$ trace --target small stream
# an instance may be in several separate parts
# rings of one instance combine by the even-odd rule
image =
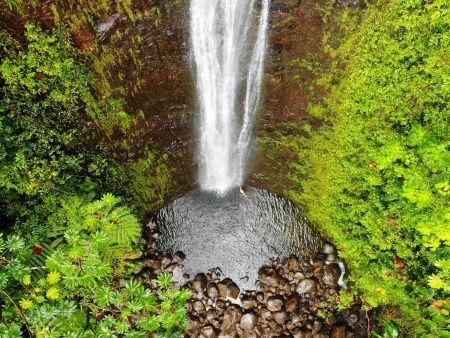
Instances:
[[[286,257],[293,254],[298,255],[320,252],[323,247],[324,240],[318,231],[309,223],[292,202],[261,189],[253,188],[246,188],[246,197],[241,194],[237,186],[224,195],[220,195],[198,189],[190,192],[158,211],[152,220],[158,227],[160,234],[159,249],[173,253],[179,250],[185,253],[184,270],[192,277],[201,272],[205,272],[209,269],[219,267],[225,277],[231,278],[241,289],[254,290],[258,269],[262,266],[270,264],[270,259],[277,256]]]

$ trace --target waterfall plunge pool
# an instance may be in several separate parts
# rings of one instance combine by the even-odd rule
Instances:
[[[224,277],[231,278],[241,289],[254,290],[259,268],[270,263],[272,257],[287,257],[291,255],[309,255],[322,251],[325,241],[319,232],[310,224],[293,203],[286,199],[277,196],[267,191],[256,188],[246,188],[246,197],[240,193],[238,186],[223,195],[197,189],[190,192],[161,209],[151,219],[158,227],[160,234],[158,245],[160,250],[172,253],[181,250],[186,256],[183,270],[191,276],[219,267]],[[180,283],[187,282],[180,276],[173,276]]]

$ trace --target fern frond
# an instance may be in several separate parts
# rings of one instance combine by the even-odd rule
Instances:
[[[108,215],[107,219],[109,223],[106,230],[109,230],[111,238],[111,242],[121,246],[123,245],[129,248],[135,243],[137,242],[141,235],[141,226],[136,217],[132,214],[128,208],[122,207],[117,207]]]

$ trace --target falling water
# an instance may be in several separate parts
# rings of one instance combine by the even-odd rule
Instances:
[[[263,73],[269,6],[269,0],[190,0],[190,29],[193,57],[197,80],[198,101],[201,112],[199,136],[199,181],[202,189],[223,193],[235,184],[243,182],[249,147],[252,123],[258,104]]]

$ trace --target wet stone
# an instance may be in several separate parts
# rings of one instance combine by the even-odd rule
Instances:
[[[246,310],[253,308],[255,308],[257,305],[257,303],[255,299],[249,297],[245,297],[241,299],[241,307]]]
[[[203,327],[202,327],[200,331],[203,336],[207,338],[216,338],[217,336],[217,334],[215,328],[211,325],[207,325]]]
[[[161,262],[159,259],[155,258],[147,258],[149,259],[144,259],[143,263],[145,267],[147,267],[153,270],[160,270],[161,268]]]
[[[178,251],[174,253],[173,258],[179,262],[182,262],[185,258],[186,257],[184,253],[180,251]]]
[[[336,326],[338,327],[333,327],[330,331],[330,338],[342,338],[346,337],[346,327],[344,326]]]
[[[193,303],[192,309],[199,314],[204,312],[205,311],[205,307],[203,303],[199,300],[198,300]]]
[[[235,325],[240,321],[242,314],[241,309],[234,305],[230,306],[225,310],[222,323],[221,328],[222,333],[225,334],[231,333],[234,329]]]
[[[205,290],[207,283],[206,275],[203,273],[201,273],[196,275],[192,283],[192,288],[197,292],[202,292]]]
[[[284,311],[280,311],[273,314],[273,316],[274,320],[279,324],[284,324],[286,322],[287,318],[287,313]]]
[[[336,252],[335,248],[332,244],[328,243],[326,243],[324,244],[323,253],[327,255],[331,254],[334,254]]]
[[[315,280],[311,279],[307,278],[309,279],[304,279],[300,281],[299,282],[296,289],[296,292],[301,295],[317,292],[317,284]]]
[[[220,296],[224,298],[229,297],[235,299],[237,299],[241,290],[239,288],[231,279],[227,278],[217,284],[220,295]]]
[[[216,284],[214,283],[209,283],[207,287],[207,293],[208,297],[212,299],[216,299],[219,298],[219,290]]]
[[[323,270],[324,270],[322,279],[325,285],[332,288],[336,287],[341,274],[341,271],[339,265],[335,263],[333,263],[325,266]]]
[[[258,318],[255,313],[251,312],[250,312],[243,314],[240,321],[240,325],[243,330],[246,331],[252,331],[255,326],[256,326],[258,319]]]
[[[258,274],[258,278],[264,283],[270,286],[278,286],[280,282],[280,281],[284,279],[272,268],[266,267],[264,267],[259,270]]]
[[[300,298],[298,295],[294,295],[290,297],[285,301],[285,307],[287,312],[294,312],[298,307],[300,302]]]
[[[280,311],[283,306],[283,300],[281,297],[275,296],[271,296],[267,301],[267,309],[272,312],[275,312]]]

